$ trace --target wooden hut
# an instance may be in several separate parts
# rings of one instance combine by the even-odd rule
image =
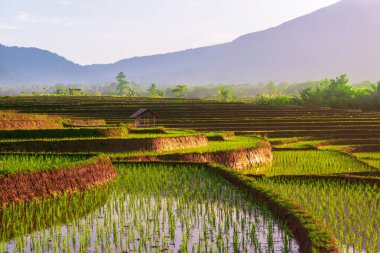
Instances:
[[[132,115],[129,117],[132,119],[134,119],[135,123],[135,127],[140,127],[142,128],[155,126],[156,124],[156,119],[158,116],[156,113],[151,110],[146,108],[142,108],[137,111]]]

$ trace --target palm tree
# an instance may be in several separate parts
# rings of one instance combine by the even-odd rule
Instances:
[[[221,87],[219,90],[220,96],[221,94],[222,101],[227,101],[230,97],[232,93],[231,89],[227,87]]]

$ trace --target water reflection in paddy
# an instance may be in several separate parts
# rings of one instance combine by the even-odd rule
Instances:
[[[298,252],[298,245],[292,236],[275,220],[265,208],[255,203],[247,193],[234,187],[219,176],[212,173],[201,166],[179,165],[130,165],[118,165],[120,173],[118,181],[111,185],[100,189],[23,206],[16,206],[5,209],[2,217],[0,251],[19,252]]]

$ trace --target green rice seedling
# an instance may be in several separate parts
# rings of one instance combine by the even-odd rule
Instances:
[[[321,140],[302,140],[304,141],[299,141],[292,143],[285,144],[279,145],[275,145],[276,148],[280,149],[284,148],[289,149],[306,149],[315,148],[315,145],[321,142]]]
[[[107,252],[120,252],[124,251],[141,252],[157,251],[180,252],[244,252],[265,251],[268,244],[273,244],[272,249],[279,251],[285,247],[285,236],[292,237],[280,223],[276,222],[264,208],[256,203],[245,191],[236,188],[222,178],[201,165],[131,164],[119,164],[118,168],[120,175],[117,182],[99,189],[50,199],[44,201],[6,207],[2,215],[0,239],[1,247],[9,251],[21,252],[30,251],[32,243],[35,252],[54,251],[63,248],[67,251],[84,252],[90,251]],[[297,243],[292,239],[288,245],[289,251],[298,251]],[[25,239],[31,243],[24,244]]]
[[[295,150],[293,151],[274,151],[273,154],[274,159],[272,166],[269,166],[261,168],[256,172],[260,173],[264,173],[269,176],[282,175],[314,175],[335,174],[353,172],[358,172],[371,171],[370,167],[347,154],[335,151],[315,150],[301,151],[303,150]],[[249,170],[248,173],[252,173]]]
[[[355,156],[361,159],[380,159],[380,152],[361,152],[357,153],[354,153]]]
[[[209,141],[209,145],[201,147],[187,148],[181,150],[160,152],[144,152],[136,151],[125,153],[115,153],[109,155],[112,157],[126,157],[148,155],[159,155],[174,154],[197,153],[206,153],[224,151],[241,149],[245,149],[259,147],[264,143],[262,138],[258,136],[236,136],[235,138],[222,141]]]
[[[24,171],[32,172],[39,171],[45,171],[50,169],[63,168],[85,160],[91,156],[85,155],[54,155],[32,154],[0,154],[0,177],[11,174]]]
[[[371,166],[372,166],[380,170],[380,152],[362,152],[358,153],[354,153],[353,155],[358,158],[358,159],[363,161]]]
[[[338,240],[341,248],[343,252],[347,251],[363,252],[380,252],[380,241],[377,235],[380,235],[380,190],[378,186],[364,182],[349,182],[344,180],[334,179],[303,179],[279,177],[269,179],[255,179],[256,183],[269,190],[277,193],[296,204],[304,207],[310,211],[313,215],[323,221],[325,226],[331,229]]]

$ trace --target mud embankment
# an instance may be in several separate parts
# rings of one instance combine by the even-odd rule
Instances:
[[[299,206],[294,205],[276,194],[266,189],[256,185],[254,182],[239,174],[227,170],[223,168],[219,168],[215,166],[210,166],[210,169],[221,175],[227,180],[235,185],[248,191],[257,201],[264,203],[272,213],[286,225],[292,233],[299,244],[301,253],[319,252],[324,253],[340,253],[336,240],[331,233],[327,231],[322,223],[316,219],[305,209]]]
[[[235,138],[235,136],[234,132],[230,132],[232,133],[227,133],[218,135],[210,136],[207,137],[209,141],[223,141]]]
[[[108,183],[115,178],[118,174],[108,157],[103,157],[85,164],[77,165],[63,169],[57,169],[40,172],[31,172],[19,173],[0,178],[0,206],[5,204],[25,202],[34,199],[40,199],[51,196],[55,196],[66,192],[69,193],[87,189]]]
[[[0,139],[35,139],[58,138],[87,138],[106,137],[123,138],[128,135],[128,129],[121,127],[108,127],[106,128],[75,128],[67,129],[69,128],[53,129],[32,129],[24,130],[26,129],[10,130],[0,130]]]
[[[23,114],[12,112],[2,111],[4,112],[0,112],[0,129],[4,130],[27,129],[54,129],[63,127],[61,123],[59,123],[59,119],[58,117],[43,115],[35,115]]]
[[[206,137],[202,135],[198,135],[196,136],[183,136],[179,137],[157,138],[131,139],[88,139],[66,140],[18,141],[0,142],[0,151],[5,152],[51,152],[56,153],[67,152],[71,153],[80,152],[111,152],[152,151],[171,151],[194,147],[208,146],[208,141]]]
[[[150,156],[139,156],[119,159],[121,161],[173,161],[182,162],[205,163],[213,163],[221,165],[236,170],[242,170],[256,167],[264,165],[269,165],[272,163],[273,157],[270,146],[265,146],[267,147],[262,147],[246,149],[233,150],[216,152],[204,153],[171,154],[166,155]]]
[[[102,119],[94,120],[88,120],[74,119],[70,119],[65,122],[62,124],[66,127],[91,126],[104,126],[106,125],[106,121]]]
[[[148,143],[149,147],[152,151],[170,151],[177,150],[194,147],[199,147],[208,146],[209,143],[207,137],[203,135],[198,135],[194,136],[183,136],[179,137],[163,138],[159,138],[151,139],[151,143]]]
[[[380,145],[362,145],[358,146],[353,146],[341,148],[342,150],[353,153],[366,152],[380,152]]]
[[[273,176],[265,179],[268,180],[299,180],[313,182],[318,180],[323,181],[338,181],[346,183],[365,183],[373,185],[380,187],[380,171],[368,171],[370,172],[347,173],[342,174],[324,175],[287,175]],[[254,178],[258,176],[256,175],[246,174],[245,176],[247,177]],[[266,177],[261,177],[264,178]]]

